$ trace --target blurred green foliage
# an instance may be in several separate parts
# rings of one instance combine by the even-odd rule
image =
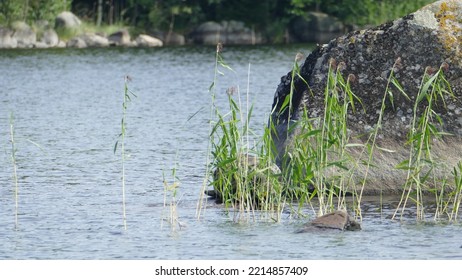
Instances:
[[[298,16],[304,16],[310,11],[320,11],[337,17],[344,23],[357,26],[376,25],[397,18],[414,11],[433,1],[428,0],[290,0],[145,0],[0,0],[0,25],[8,25],[17,20],[25,21],[29,23],[39,20],[47,20],[51,23],[58,13],[65,10],[71,10],[85,21],[96,23],[99,2],[103,8],[100,10],[103,25],[127,25],[145,30],[168,30],[180,32],[186,32],[201,22],[207,21],[238,20],[263,33],[279,33],[284,32],[285,27],[290,20]]]

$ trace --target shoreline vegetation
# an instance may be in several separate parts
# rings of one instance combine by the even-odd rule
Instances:
[[[377,157],[376,150],[388,153],[394,152],[378,144],[377,138],[381,132],[384,112],[397,96],[392,93],[392,88],[397,89],[398,94],[408,97],[394,72],[400,59],[392,66],[383,95],[381,110],[376,124],[367,137],[366,143],[359,145],[348,133],[348,115],[351,110],[363,110],[362,101],[353,91],[350,85],[353,81],[351,77],[342,77],[342,65],[337,66],[334,61],[330,61],[327,82],[324,93],[324,114],[318,118],[311,118],[306,109],[302,117],[295,122],[287,120],[288,130],[300,130],[293,140],[291,149],[286,151],[282,164],[277,164],[277,150],[274,142],[275,124],[271,117],[261,139],[248,140],[258,134],[250,129],[252,106],[248,104],[248,93],[238,91],[228,92],[228,111],[219,110],[216,102],[216,87],[220,76],[235,72],[225,61],[222,54],[222,46],[217,44],[214,79],[209,89],[211,100],[211,111],[209,147],[207,151],[207,169],[198,204],[198,219],[206,207],[206,193],[232,213],[235,221],[249,221],[258,218],[279,222],[283,212],[289,211],[293,217],[303,217],[305,209],[311,209],[318,217],[337,210],[354,213],[354,218],[362,220],[362,203],[368,196],[362,193],[367,188],[368,172],[359,180],[360,188],[351,187],[357,184],[354,175],[361,166],[371,170],[379,168],[381,159]],[[402,194],[390,219],[401,219],[410,211],[414,212],[417,221],[428,221],[430,216],[435,221],[457,222],[460,218],[458,214],[462,199],[462,160],[455,166],[445,166],[453,178],[439,178],[433,171],[441,164],[434,159],[432,145],[450,134],[441,130],[441,116],[432,109],[438,100],[447,96],[455,98],[450,85],[444,76],[446,67],[445,63],[435,72],[429,68],[425,69],[413,108],[414,115],[410,122],[406,145],[409,149],[409,156],[394,168],[406,174],[406,178],[396,190]],[[305,82],[300,72],[300,57],[297,53],[292,70],[291,92],[276,113],[281,114],[292,108],[291,102],[294,89],[294,80],[296,76]],[[382,198],[391,194],[382,192],[376,196],[380,199],[379,211],[388,203]],[[427,103],[423,112],[417,108],[421,102]]]
[[[345,0],[340,3],[332,1],[304,0],[293,0],[282,3],[276,0],[255,1],[245,0],[232,1],[182,0],[174,1],[70,0],[3,0],[0,5],[0,48],[7,49],[15,48],[104,47],[114,46],[135,47],[157,47],[169,45],[215,45],[219,42],[228,45],[274,44],[289,43],[326,43],[331,39],[350,31],[382,23],[402,16],[433,1],[421,0],[409,2],[390,0],[377,1],[365,0],[357,1]]]

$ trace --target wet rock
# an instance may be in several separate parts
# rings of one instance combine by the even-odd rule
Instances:
[[[291,91],[292,72],[283,77],[275,93],[271,118],[276,127],[275,140],[278,153],[277,163],[280,167],[291,150],[294,139],[300,130],[287,128],[299,120],[305,109],[313,119],[322,117],[324,108],[324,94],[329,68],[339,71],[345,80],[349,80],[353,92],[362,100],[362,104],[356,104],[356,110],[349,110],[347,122],[350,138],[359,144],[364,144],[368,135],[377,124],[381,107],[381,102],[386,90],[388,77],[392,71],[410,99],[406,98],[395,86],[390,88],[393,94],[393,104],[388,99],[377,145],[395,152],[377,151],[373,158],[381,159],[377,168],[370,169],[364,194],[400,192],[407,173],[394,168],[397,164],[409,158],[409,146],[405,146],[413,113],[413,108],[424,72],[430,74],[434,73],[441,67],[456,97],[455,99],[446,95],[438,100],[434,109],[439,115],[443,123],[440,129],[452,134],[432,143],[432,151],[435,161],[442,161],[448,166],[455,166],[462,157],[462,145],[460,141],[462,134],[461,110],[462,80],[462,7],[462,1],[447,0],[436,2],[400,19],[372,28],[348,33],[316,48],[306,59],[300,69],[301,78],[295,78],[290,110],[281,110],[284,101]],[[366,167],[359,167],[355,178],[359,181],[364,177]],[[434,169],[438,177],[445,178],[448,170]],[[417,110],[419,114],[424,110],[425,102],[421,102]],[[359,151],[351,150],[353,156],[360,156]]]
[[[148,35],[142,34],[140,34],[136,39],[135,41],[138,47],[159,47],[163,46],[163,42],[159,39]]]
[[[12,48],[16,48],[17,46],[17,40],[13,35],[14,31],[8,28],[2,27],[0,27],[0,49],[5,48],[7,49]]]
[[[129,33],[128,30],[124,29],[113,33],[108,36],[108,40],[110,45],[121,46],[130,46],[131,44],[131,38]]]
[[[209,21],[211,22],[206,22],[198,26],[190,35],[192,41],[197,44],[211,45],[215,45],[220,42],[224,44],[232,45],[243,44],[257,44],[262,42],[261,35],[256,33],[252,30],[246,27],[243,22],[235,21],[224,21],[220,23]]]
[[[75,15],[71,12],[67,11],[65,11],[61,13],[55,18],[55,29],[74,29],[80,27],[81,24],[81,20]]]
[[[351,217],[349,216],[347,212],[338,210],[334,212],[323,215],[304,225],[304,228],[297,232],[299,233],[308,232],[312,231],[316,229],[328,229],[347,230],[352,231],[361,230],[361,225],[357,222]]]
[[[345,30],[345,26],[336,18],[323,13],[315,12],[309,12],[306,17],[297,17],[292,20],[289,25],[289,29],[291,34],[291,38],[296,42],[304,42],[325,43],[336,37],[337,37],[343,34]]]

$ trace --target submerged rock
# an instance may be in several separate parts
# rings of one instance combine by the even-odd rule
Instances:
[[[377,138],[377,145],[390,151],[377,149],[374,158],[381,160],[377,168],[371,168],[368,172],[368,180],[363,194],[400,192],[406,173],[396,169],[397,164],[409,158],[409,146],[405,146],[413,114],[413,108],[425,70],[431,77],[441,66],[456,98],[451,98],[446,91],[443,97],[438,99],[434,109],[441,118],[442,126],[438,128],[452,134],[432,143],[432,154],[436,162],[441,161],[452,169],[462,157],[462,145],[460,140],[462,136],[462,20],[462,1],[449,0],[436,2],[402,18],[373,28],[352,32],[332,40],[327,44],[319,46],[309,55],[300,67],[300,75],[303,79],[295,77],[290,109],[281,110],[285,100],[290,97],[292,72],[282,78],[274,97],[271,119],[276,128],[274,138],[278,153],[277,164],[283,169],[283,164],[291,150],[295,138],[301,131],[293,128],[292,124],[296,124],[306,109],[309,118],[316,119],[322,117],[324,112],[324,94],[329,70],[338,71],[350,84],[352,91],[361,99],[361,104],[357,103],[355,112],[350,108],[347,121],[349,137],[358,144],[364,144],[368,135],[377,124],[383,97],[386,92],[388,79],[392,71],[409,98],[405,97],[394,85],[389,88],[393,95],[393,100],[387,98],[381,129]],[[434,170],[443,179],[449,172],[443,169]],[[365,170],[360,166],[356,179],[364,178]],[[419,115],[425,108],[426,102],[421,102],[417,111]],[[360,156],[358,151],[352,150],[353,156]]]
[[[316,229],[330,229],[345,230],[352,231],[361,230],[361,225],[357,222],[351,217],[349,216],[347,212],[338,210],[334,212],[323,215],[304,225],[304,228],[297,232],[298,233],[310,232]]]

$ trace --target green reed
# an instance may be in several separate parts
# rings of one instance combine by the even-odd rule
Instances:
[[[126,125],[126,119],[128,106],[131,101],[132,97],[138,97],[129,89],[128,84],[131,80],[131,79],[128,75],[124,77],[124,86],[122,108],[121,131],[119,135],[119,140],[116,141],[114,148],[114,155],[116,152],[118,147],[120,146],[122,167],[122,176],[121,180],[122,186],[122,204],[123,224],[125,231],[127,228],[126,207],[126,203],[125,172],[125,168],[126,152],[125,147]]]
[[[365,168],[364,174],[361,181],[359,193],[354,193],[356,206],[354,208],[356,213],[362,220],[361,202],[369,173],[371,169],[376,167],[374,160],[375,150],[380,150],[381,152],[394,153],[395,151],[377,145],[377,138],[382,128],[384,114],[387,109],[387,100],[394,109],[394,94],[393,89],[394,89],[408,100],[411,100],[395,76],[395,70],[402,68],[401,58],[398,58],[395,62],[390,71],[383,96],[381,101],[381,105],[376,124],[374,126],[368,134],[368,138],[362,146],[362,150],[357,158],[357,163],[358,165],[361,161]],[[383,204],[382,198],[383,193],[381,188],[380,193],[380,205]],[[363,160],[364,153],[368,159]]]
[[[175,233],[177,230],[177,225],[181,229],[182,224],[180,223],[178,214],[177,210],[177,206],[179,202],[177,198],[178,189],[180,185],[179,181],[176,175],[177,170],[176,165],[172,170],[172,176],[173,180],[170,184],[166,178],[164,173],[163,175],[164,197],[163,203],[164,209],[168,209],[169,212],[168,217],[168,222],[170,225],[172,233]]]
[[[457,165],[453,168],[454,184],[454,189],[449,195],[448,202],[452,202],[452,208],[450,212],[448,210],[449,214],[449,219],[455,221],[457,220],[459,208],[460,208],[462,200],[462,161],[459,161]]]
[[[327,82],[324,91],[324,108],[322,116],[311,118],[306,108],[299,112],[300,116],[295,125],[288,123],[288,130],[294,135],[291,140],[292,144],[288,148],[283,169],[287,184],[293,188],[289,191],[299,203],[299,210],[305,202],[311,203],[312,198],[317,197],[318,206],[320,215],[338,208],[346,209],[345,197],[349,190],[353,169],[347,165],[353,160],[348,149],[356,145],[350,143],[350,137],[347,130],[347,116],[350,111],[355,111],[355,103],[361,104],[361,100],[352,92],[350,85],[350,79],[345,80],[341,74],[344,64],[340,64],[337,68],[335,61],[331,60],[327,77]],[[298,71],[296,66],[292,71]]]
[[[310,205],[312,209],[317,208],[319,215],[338,209],[351,209],[362,218],[361,203],[371,169],[376,167],[376,151],[391,153],[395,151],[379,145],[377,140],[382,128],[385,113],[392,109],[396,92],[407,100],[411,100],[395,76],[395,71],[401,68],[401,58],[397,59],[391,69],[382,99],[377,121],[366,135],[350,135],[348,128],[348,116],[359,110],[365,110],[361,99],[351,90],[351,85],[357,78],[351,74],[345,79],[341,73],[347,66],[334,60],[329,61],[329,70],[327,74],[322,115],[312,118],[306,106],[295,110],[292,103],[296,81],[305,83],[307,94],[314,94],[300,73],[298,54],[292,69],[290,90],[278,109],[273,108],[272,115],[284,116],[278,119],[287,127],[287,149],[282,155],[278,153],[274,140],[277,134],[275,118],[271,117],[260,141],[251,145],[248,137],[254,133],[249,129],[252,108],[242,111],[240,91],[228,92],[228,111],[223,115],[216,105],[215,85],[223,68],[235,72],[224,62],[218,47],[217,50],[214,80],[210,88],[212,99],[210,138],[206,180],[212,179],[210,183],[219,193],[226,208],[239,209],[239,213],[253,213],[257,210],[267,213],[278,213],[271,219],[278,220],[284,207],[289,206],[293,213],[301,214],[305,205]],[[426,71],[414,102],[413,113],[407,144],[411,147],[409,157],[395,167],[407,172],[402,197],[394,216],[411,201],[417,206],[417,219],[424,219],[424,197],[428,194],[434,194],[438,213],[447,213],[451,220],[456,218],[462,198],[462,165],[453,168],[455,186],[452,192],[445,193],[449,183],[445,178],[436,178],[435,170],[444,166],[433,157],[431,142],[447,134],[440,129],[442,121],[436,110],[437,103],[444,103],[445,98],[454,96],[443,74],[443,68],[432,75]],[[282,171],[272,168],[279,156]],[[349,194],[353,197],[353,205],[349,205]]]
[[[168,216],[167,220],[170,226],[172,233],[176,233],[177,229],[181,229],[183,225],[181,221],[180,223],[177,207],[180,201],[178,198],[179,189],[180,185],[180,180],[177,174],[178,168],[178,164],[179,148],[177,148],[175,152],[175,155],[173,163],[174,165],[171,169],[171,180],[168,180],[164,171],[163,174],[164,198],[163,203],[162,219],[161,220],[163,225],[164,217],[164,211],[168,208]],[[188,122],[202,110],[201,108],[189,117],[186,121],[181,127],[181,129],[184,129]],[[177,136],[175,146],[179,147],[180,145],[179,137]]]
[[[402,215],[409,200],[415,203],[417,210],[416,214],[419,221],[425,219],[425,205],[424,200],[426,192],[433,192],[436,196],[436,205],[440,207],[445,184],[439,180],[435,174],[435,170],[440,164],[434,158],[432,151],[432,144],[435,139],[440,139],[443,135],[449,135],[441,130],[443,123],[441,117],[435,110],[438,102],[442,103],[445,107],[445,98],[449,96],[454,98],[449,82],[445,79],[443,71],[443,66],[435,73],[429,73],[429,68],[426,69],[413,108],[413,116],[411,122],[407,143],[410,147],[409,158],[398,164],[397,168],[407,171],[407,176],[403,188],[404,190],[400,201],[393,217],[401,210]],[[437,190],[438,185],[443,186]]]
[[[13,170],[14,193],[15,207],[15,228],[18,229],[18,210],[19,206],[18,197],[19,188],[17,172],[16,150],[15,134],[14,127],[14,116],[12,112],[10,115],[9,121],[10,125],[10,131],[11,153],[11,159]]]
[[[277,221],[277,217],[282,210],[280,200],[282,196],[280,186],[274,166],[271,162],[272,158],[266,154],[267,149],[263,146],[259,147],[251,143],[252,132],[249,126],[252,114],[252,106],[249,106],[249,92],[250,64],[248,72],[247,90],[244,103],[239,86],[229,87],[226,93],[228,107],[225,114],[216,103],[216,87],[219,76],[224,75],[225,71],[235,74],[234,70],[224,62],[221,51],[221,46],[219,43],[216,54],[214,80],[209,89],[212,102],[206,177],[202,188],[198,211],[202,210],[204,205],[202,194],[209,184],[214,188],[219,200],[223,203],[226,209],[232,208],[240,211],[234,212],[235,218],[244,219],[255,216],[256,210],[268,210],[264,213],[275,213],[276,217],[269,215]]]

